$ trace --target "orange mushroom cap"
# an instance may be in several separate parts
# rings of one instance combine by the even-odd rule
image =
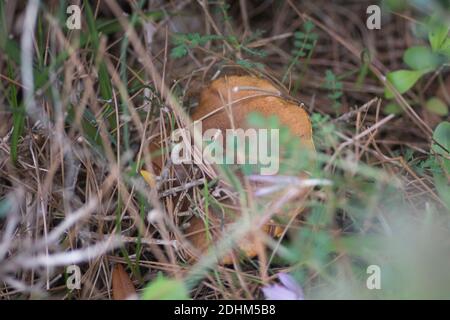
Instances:
[[[314,146],[312,138],[312,128],[307,112],[300,106],[282,97],[280,91],[267,80],[249,76],[228,76],[217,79],[202,91],[199,105],[192,115],[192,119],[202,121],[202,130],[219,129],[223,132],[227,129],[246,129],[251,128],[247,121],[247,116],[254,111],[266,117],[277,116],[281,125],[287,127],[293,137],[298,137],[301,147],[314,151]],[[211,244],[211,237],[206,234],[205,222],[199,217],[193,217],[189,220],[190,225],[185,232],[187,237],[195,247],[201,251],[206,250]],[[211,210],[211,215],[208,219],[209,223],[208,230],[212,230],[212,241],[216,241],[225,233],[227,223],[234,221],[239,214],[235,214],[220,218],[218,213]],[[257,255],[256,245],[253,238],[248,237],[239,240],[238,247],[247,257],[251,258]],[[231,254],[227,254],[220,260],[222,264],[232,264]],[[283,233],[283,228],[277,227],[272,235],[279,236]],[[265,225],[263,229],[266,233],[271,229],[269,225]],[[219,230],[221,225],[225,225],[223,230]]]

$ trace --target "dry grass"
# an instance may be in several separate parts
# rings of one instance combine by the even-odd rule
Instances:
[[[161,272],[169,277],[185,281],[193,299],[262,299],[261,286],[272,282],[278,272],[294,272],[311,297],[321,298],[322,289],[345,283],[349,288],[364,277],[365,263],[372,264],[362,253],[365,241],[353,252],[343,244],[346,236],[366,236],[396,225],[389,217],[398,206],[414,221],[424,219],[423,214],[431,207],[441,213],[449,209],[436,189],[432,172],[418,168],[430,155],[433,130],[445,117],[435,115],[422,107],[425,100],[441,92],[449,105],[448,66],[432,74],[411,91],[394,99],[404,112],[398,116],[383,113],[388,102],[382,99],[388,71],[402,68],[402,56],[405,49],[420,42],[411,32],[412,26],[419,23],[424,12],[415,6],[384,16],[382,30],[372,31],[365,28],[366,8],[372,1],[234,1],[227,8],[222,1],[125,1],[90,1],[93,18],[89,17],[89,9],[82,3],[82,31],[68,31],[60,21],[67,16],[58,1],[45,1],[35,8],[39,1],[6,1],[3,8],[6,19],[1,22],[11,36],[0,48],[0,270],[0,298],[111,299],[111,273],[113,264],[124,264],[139,292]],[[313,178],[333,180],[333,186],[318,187],[311,191],[308,200],[298,203],[292,201],[300,190],[296,184],[275,179],[268,182],[286,184],[281,197],[263,210],[258,206],[259,200],[238,190],[223,168],[210,166],[188,167],[185,175],[179,176],[170,161],[168,139],[172,127],[190,126],[189,112],[197,105],[199,91],[212,80],[222,74],[249,74],[269,79],[280,87],[285,95],[305,105],[313,120],[318,166],[311,169]],[[206,216],[212,202],[235,197],[249,215],[242,218],[216,249],[193,264],[188,261],[189,252],[197,252],[182,233],[191,215]],[[216,257],[233,245],[233,241],[251,233],[260,240],[260,256],[252,261],[235,254],[233,266],[216,265]],[[314,22],[317,39],[312,55],[292,65],[294,35],[307,21]],[[301,217],[283,222],[291,226],[281,239],[271,239],[257,228],[279,211],[306,208]],[[141,167],[152,172],[150,146],[153,142],[164,146],[162,171],[149,187],[139,174]],[[173,38],[177,33],[211,35],[218,37],[199,45],[185,41],[186,56],[173,58]],[[82,273],[82,289],[70,291],[65,286],[64,268],[71,264],[80,265]],[[311,230],[313,235],[325,234],[331,247],[323,248],[313,236],[308,248],[299,243],[304,235],[302,230]],[[343,89],[326,87],[326,70],[335,74]],[[351,293],[344,290],[335,297],[373,297],[359,288]],[[321,223],[315,224],[308,218],[323,209]],[[364,65],[363,49],[370,51],[371,61]],[[325,257],[305,258],[307,249]],[[222,183],[210,183],[205,192],[205,183],[219,176]],[[330,93],[341,90],[343,96],[333,100]],[[392,195],[403,199],[391,204]],[[189,206],[181,205],[186,198]]]

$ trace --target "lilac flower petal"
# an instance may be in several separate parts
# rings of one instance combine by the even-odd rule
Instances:
[[[297,299],[304,299],[304,296],[303,291],[301,287],[293,277],[288,274],[284,273],[280,273],[279,272],[278,277],[283,285],[288,289],[293,292],[297,295]]]
[[[264,288],[262,288],[262,290],[267,300],[297,300],[298,298],[295,292],[293,292],[286,288],[280,285],[271,285],[273,286],[268,286]]]

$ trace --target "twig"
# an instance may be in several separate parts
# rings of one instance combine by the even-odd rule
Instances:
[[[350,111],[333,120],[332,122],[338,122],[342,121],[346,122],[350,120],[352,117],[361,112],[366,112],[377,100],[378,102],[378,98],[373,98],[373,99],[363,105],[357,109],[355,110]]]

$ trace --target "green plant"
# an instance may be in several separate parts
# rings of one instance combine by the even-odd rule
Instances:
[[[340,98],[342,97],[343,93],[343,85],[338,78],[333,72],[332,70],[326,70],[325,81],[324,87],[330,91],[330,93],[326,96],[333,102],[332,106],[335,110],[339,109],[341,105]]]
[[[432,149],[435,154],[435,160],[439,165],[441,169],[441,172],[435,172],[434,176],[434,180],[436,188],[442,200],[450,211],[450,141],[450,122],[444,121],[437,126],[434,132],[433,137],[434,142],[432,145]]]
[[[293,175],[297,174],[303,170],[309,165],[308,158],[310,155],[301,145],[301,141],[295,138],[289,128],[289,127],[282,125],[278,116],[274,115],[267,117],[260,113],[256,112],[252,112],[247,116],[247,120],[250,125],[255,128],[274,130],[274,129],[278,130],[279,136],[279,144],[281,147],[279,157],[284,160],[280,162],[279,173],[281,175]],[[245,174],[251,174],[260,171],[261,164],[254,166],[247,164],[242,166]],[[248,150],[246,150],[247,154],[246,155],[248,158]]]
[[[440,116],[444,116],[448,114],[448,107],[440,98],[436,97],[433,97],[426,101],[425,107],[430,111]]]
[[[142,295],[142,299],[147,300],[185,300],[189,299],[188,291],[185,284],[181,281],[164,277],[162,274],[158,274],[157,278],[147,285]]]
[[[319,113],[313,113],[311,116],[311,121],[314,134],[314,144],[319,150],[326,149],[330,147],[336,147],[338,143],[338,140],[335,133],[337,130],[336,126],[331,122],[331,118],[327,115],[323,115]]]
[[[186,34],[180,33],[174,34],[173,40],[174,48],[172,48],[170,56],[173,58],[179,58],[183,57],[188,54],[188,49],[203,46],[207,43],[213,40],[221,39],[221,36],[213,35],[201,35],[198,33],[190,33]]]
[[[249,47],[250,42],[258,38],[262,35],[263,31],[259,30],[247,37],[240,42],[237,37],[233,35],[226,36],[212,35],[202,35],[198,33],[191,33],[185,34],[179,33],[175,34],[172,41],[175,46],[172,48],[170,56],[175,59],[181,58],[187,55],[189,49],[197,48],[205,45],[209,42],[215,40],[221,40],[229,44],[231,48],[237,52],[243,51],[258,58],[264,58],[267,54],[265,51]],[[251,69],[264,69],[264,64],[258,62],[254,62],[248,59],[240,58],[235,60],[237,64],[244,68]]]
[[[449,182],[450,176],[450,122],[446,121],[442,121],[435,129],[433,133],[433,143],[432,143],[429,157],[417,165],[419,173],[423,174],[425,170],[429,171],[433,177],[435,187],[441,199],[450,211],[450,186]]]
[[[227,37],[227,41],[238,51],[242,51],[252,56],[258,57],[259,58],[263,58],[267,56],[267,52],[263,50],[254,48],[249,45],[254,41],[258,40],[263,35],[265,31],[263,30],[256,30],[256,31],[252,33],[241,41],[238,40],[237,37],[232,35]]]
[[[423,76],[431,72],[438,70],[443,66],[450,62],[450,38],[448,34],[450,26],[446,23],[441,21],[437,16],[433,16],[429,20],[426,25],[429,45],[414,46],[407,49],[403,55],[403,61],[410,69],[403,69],[390,72],[387,75],[388,82],[394,86],[401,95],[411,89]],[[448,112],[448,107],[441,101],[435,97],[426,103],[427,109],[440,115],[446,115]],[[389,99],[394,98],[394,94],[387,86],[385,89],[385,97]]]
[[[318,34],[314,33],[313,31],[315,27],[314,23],[309,20],[303,24],[302,31],[298,31],[294,33],[294,48],[292,51],[292,58],[284,75],[281,81],[285,82],[289,73],[294,66],[298,64],[301,58],[305,58],[305,69],[308,65],[310,59],[312,55],[318,39]]]
[[[247,59],[240,59],[236,60],[236,63],[242,67],[248,69],[252,69],[256,68],[261,70],[264,69],[264,65],[262,63],[256,62],[251,61]]]

